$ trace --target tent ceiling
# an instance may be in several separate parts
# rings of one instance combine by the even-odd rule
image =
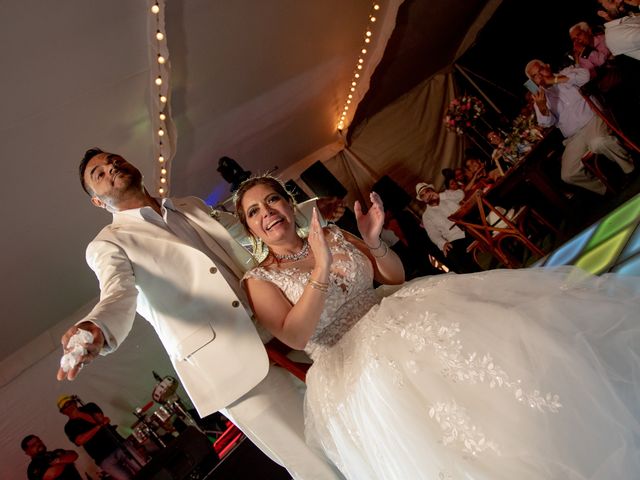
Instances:
[[[118,152],[138,165],[152,185],[156,169],[148,107],[151,96],[147,29],[148,3],[141,0],[66,0],[55,2],[32,0],[10,0],[2,3],[2,27],[0,31],[1,85],[4,96],[0,146],[5,176],[1,206],[5,228],[1,240],[4,281],[1,295],[5,332],[0,341],[0,358],[4,358],[58,322],[65,320],[97,295],[97,282],[84,261],[84,247],[110,216],[93,208],[77,183],[76,167],[85,149],[94,146]],[[371,5],[369,0],[302,2],[295,0],[167,0],[166,27],[172,70],[172,111],[177,130],[177,152],[171,168],[171,192],[223,199],[229,190],[216,171],[218,157],[226,155],[236,159],[244,168],[257,172],[286,167],[339,139],[334,128],[347,91]],[[486,0],[406,0],[399,8],[399,25],[355,120],[369,117],[427,76],[447,65]]]

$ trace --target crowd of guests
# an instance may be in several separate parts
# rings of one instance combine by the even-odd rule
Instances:
[[[561,177],[564,182],[603,195],[607,189],[600,179],[593,176],[585,169],[583,158],[590,154],[600,155],[615,163],[626,176],[632,173],[635,166],[630,150],[637,148],[628,140],[638,136],[636,113],[640,102],[640,89],[637,82],[640,69],[640,10],[638,0],[599,0],[601,8],[597,14],[606,21],[603,26],[593,26],[583,21],[574,24],[568,31],[572,44],[572,50],[569,56],[570,64],[558,70],[553,68],[543,60],[533,59],[525,66],[525,74],[538,87],[532,96],[537,123],[542,127],[557,127],[565,138],[561,166]]]
[[[467,251],[470,242],[465,233],[448,218],[477,190],[486,191],[541,138],[544,129],[558,128],[564,137],[560,176],[565,183],[603,196],[607,189],[604,183],[585,168],[584,158],[594,154],[607,159],[619,167],[624,177],[629,177],[635,169],[632,140],[638,133],[636,113],[640,107],[640,89],[637,74],[640,68],[640,0],[599,0],[601,9],[597,14],[606,21],[600,28],[581,21],[568,28],[572,49],[569,55],[570,64],[555,70],[543,60],[533,59],[526,64],[525,72],[530,81],[527,104],[520,116],[532,120],[526,136],[507,140],[504,131],[489,131],[487,141],[493,148],[493,154],[485,160],[476,152],[466,151],[463,167],[443,169],[444,189],[439,192],[432,183],[422,182],[416,185],[416,197],[426,205],[422,219],[422,224],[430,239],[443,254],[448,267],[459,272],[473,271],[477,266],[473,264]]]

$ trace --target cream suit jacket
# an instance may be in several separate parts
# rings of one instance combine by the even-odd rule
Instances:
[[[141,219],[115,213],[112,224],[105,227],[87,247],[86,260],[99,279],[101,293],[99,302],[83,321],[91,321],[100,327],[105,334],[106,344],[103,354],[115,350],[130,332],[136,311],[153,325],[171,359],[173,365],[199,414],[203,417],[231,404],[258,384],[267,375],[269,364],[265,349],[241,300],[239,284],[231,288],[209,256],[184,242],[163,228]],[[200,199],[189,197],[173,200],[175,209],[185,215],[205,243],[238,278],[253,265],[252,258],[211,215],[211,210]]]

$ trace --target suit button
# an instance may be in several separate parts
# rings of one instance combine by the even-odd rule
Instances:
[[[232,302],[232,307],[236,308],[240,306],[240,302],[236,300],[235,300],[233,301]]]
[[[218,269],[215,267],[211,267],[210,269],[210,273],[213,274],[217,273]]]

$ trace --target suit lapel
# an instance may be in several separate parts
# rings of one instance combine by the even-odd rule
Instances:
[[[174,204],[175,208],[193,222],[195,228],[205,244],[236,274],[238,278],[242,278],[245,272],[249,269],[254,266],[254,261],[252,256],[236,241],[222,225],[211,217],[210,213],[186,201],[174,200]]]

